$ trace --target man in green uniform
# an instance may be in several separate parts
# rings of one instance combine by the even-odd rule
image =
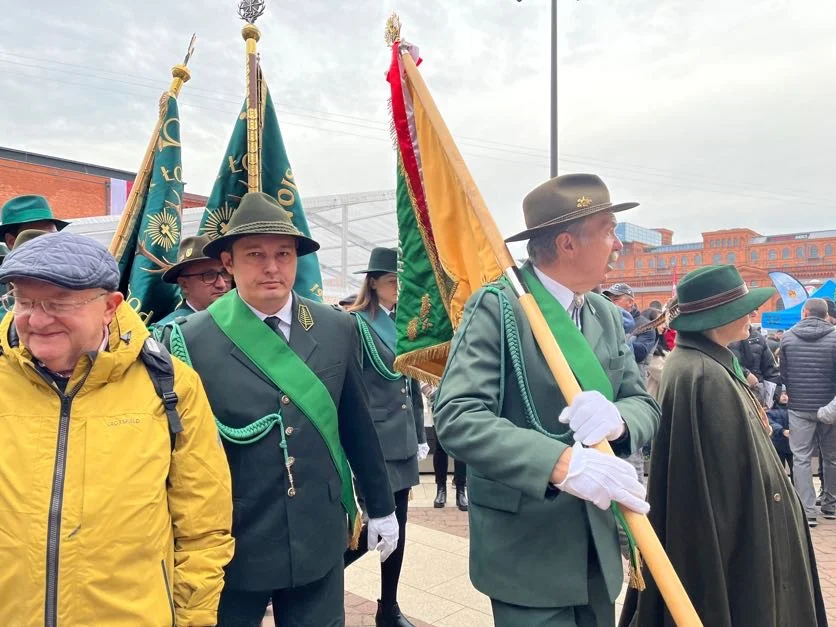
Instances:
[[[451,354],[436,400],[435,418],[438,437],[451,455],[467,464],[470,505],[470,575],[475,587],[491,598],[495,625],[601,626],[614,625],[614,602],[622,587],[623,575],[615,518],[610,508],[614,501],[643,514],[648,511],[643,488],[631,464],[586,447],[607,438],[618,455],[626,456],[640,449],[653,435],[659,422],[659,407],[647,393],[623,332],[621,313],[602,296],[591,292],[614,266],[622,245],[614,232],[616,212],[632,208],[636,203],[612,204],[606,185],[596,175],[576,174],[553,178],[532,191],[522,202],[527,229],[507,241],[528,240],[529,259],[520,273],[538,304],[584,391],[568,407],[535,341],[529,323],[507,286],[486,286],[471,297],[452,345]]]
[[[28,229],[35,229],[48,232],[62,231],[69,223],[55,218],[45,197],[37,195],[24,195],[11,198],[5,203],[0,211],[0,237],[10,251],[13,247],[17,236],[21,231]]]
[[[184,238],[179,246],[177,263],[162,274],[163,282],[179,285],[182,298],[181,306],[156,324],[162,326],[180,317],[187,317],[196,312],[205,310],[208,306],[230,290],[232,277],[226,270],[220,260],[208,258],[203,254],[203,248],[211,241],[207,235]]]
[[[219,626],[258,626],[271,600],[276,625],[313,625],[325,627],[344,624],[343,554],[349,543],[349,528],[359,533],[360,527],[352,485],[352,471],[364,496],[368,518],[368,545],[386,559],[398,544],[398,525],[386,468],[368,405],[368,396],[363,380],[358,332],[353,319],[341,310],[305,299],[293,291],[298,257],[316,251],[320,245],[295,229],[286,211],[270,196],[256,192],[245,195],[230,221],[225,235],[209,243],[203,251],[209,258],[220,259],[238,286],[202,311],[164,329],[172,353],[191,362],[203,382],[222,435],[232,475],[236,554],[227,568],[218,617]]]

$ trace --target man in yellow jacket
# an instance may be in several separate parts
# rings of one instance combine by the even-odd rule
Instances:
[[[103,247],[90,238],[69,233],[53,233],[33,239],[9,254],[0,270],[0,283],[11,283],[3,302],[9,311],[0,326],[0,625],[215,626],[224,567],[232,557],[230,476],[201,380],[192,370],[174,359],[172,385],[152,376],[148,353],[165,356],[118,290],[119,274],[115,261]]]

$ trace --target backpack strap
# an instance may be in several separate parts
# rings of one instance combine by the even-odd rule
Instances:
[[[155,389],[163,404],[167,416],[173,451],[176,441],[176,434],[182,432],[183,428],[177,408],[179,399],[174,390],[174,368],[172,358],[170,354],[163,345],[150,336],[145,342],[140,352],[140,356],[147,370]]]

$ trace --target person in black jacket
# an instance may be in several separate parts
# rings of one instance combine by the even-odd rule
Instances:
[[[758,329],[750,327],[749,339],[745,340],[734,342],[727,347],[735,355],[743,368],[748,383],[754,389],[761,387],[765,381],[777,385],[773,397],[776,403],[780,394],[779,389],[781,382],[781,374],[773,353],[769,347],[767,341]],[[751,313],[752,318],[756,317],[757,311]]]
[[[836,330],[827,320],[827,305],[823,299],[811,298],[804,302],[801,321],[785,334],[781,342],[781,374],[787,389],[789,401],[790,446],[794,457],[794,482],[811,527],[816,525],[817,510],[810,463],[818,445],[821,451],[820,458],[823,471],[823,491],[821,499],[821,511],[826,519],[836,519],[836,425],[828,425],[818,420],[818,409],[827,405],[836,395]]]
[[[789,439],[790,434],[789,425],[789,417],[787,408],[788,398],[786,391],[781,391],[777,405],[766,411],[772,431],[772,440],[782,465],[789,468],[791,481],[793,477],[793,456],[790,448]]]

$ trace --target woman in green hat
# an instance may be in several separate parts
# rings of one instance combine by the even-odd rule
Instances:
[[[356,274],[365,274],[363,284],[353,305],[347,308],[355,318],[363,344],[363,375],[369,394],[369,405],[385,460],[391,488],[393,493],[400,533],[397,549],[381,566],[381,592],[376,619],[377,627],[405,627],[413,625],[400,612],[397,602],[397,591],[404,553],[408,504],[411,487],[419,483],[418,460],[426,457],[428,450],[425,439],[422,394],[417,383],[392,370],[396,354],[395,310],[398,298],[397,253],[395,249],[378,247],[372,250],[368,267]],[[346,566],[363,555],[367,542],[362,537],[357,550],[346,552]]]
[[[660,390],[661,424],[653,445],[648,487],[649,517],[704,625],[714,627],[750,626],[767,627],[827,625],[812,545],[803,509],[770,441],[771,430],[763,410],[747,384],[741,366],[726,345],[749,337],[749,314],[767,301],[776,291],[772,288],[748,288],[734,266],[708,266],[687,274],[677,286],[677,303],[670,314],[670,326],[677,331],[676,346],[665,363]],[[619,624],[646,627],[674,626],[653,579],[647,578],[647,587],[641,594],[631,589]]]

